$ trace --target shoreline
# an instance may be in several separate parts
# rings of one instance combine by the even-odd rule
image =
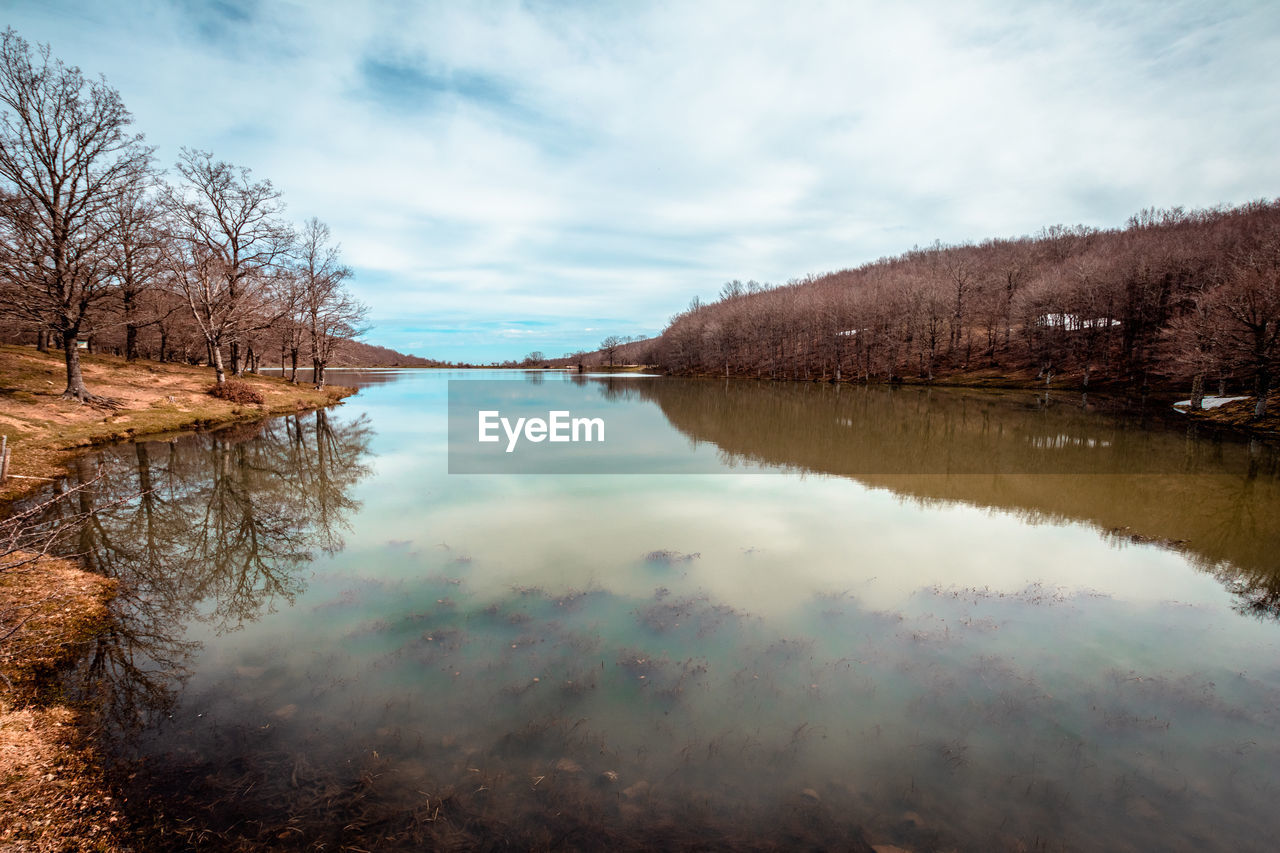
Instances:
[[[734,381],[785,382],[862,386],[1024,391],[1061,394],[1068,393],[1095,395],[1099,398],[1114,401],[1125,400],[1134,407],[1161,412],[1187,396],[1186,390],[1170,385],[1155,386],[1144,395],[1134,393],[1132,387],[1112,382],[1094,381],[1089,387],[1073,380],[1073,374],[1063,374],[1048,385],[1042,380],[983,371],[938,376],[931,380],[914,377],[904,377],[889,381],[878,380],[870,382],[848,379],[834,380],[830,376],[804,379],[757,376],[729,376]],[[1230,402],[1196,411],[1185,408],[1170,409],[1187,418],[1187,423],[1212,429],[1238,438],[1280,441],[1280,389],[1269,394],[1267,412],[1260,421],[1252,418],[1255,396],[1242,394]],[[724,376],[705,373],[673,373],[653,365],[627,365],[632,372],[652,372],[678,378],[724,380]]]
[[[13,551],[0,556],[0,614],[17,626],[0,651],[0,811],[14,819],[0,830],[0,846],[37,849],[92,849],[109,852],[133,849],[130,829],[117,807],[92,743],[92,710],[69,703],[60,693],[57,676],[110,622],[109,606],[116,593],[115,583],[83,568],[75,561]],[[8,518],[16,502],[59,480],[68,462],[99,447],[125,441],[162,438],[332,406],[357,392],[345,386],[294,385],[282,378],[248,374],[238,377],[263,395],[263,404],[236,404],[209,396],[215,378],[210,368],[91,355],[81,357],[86,382],[93,391],[122,402],[122,408],[106,409],[61,398],[65,369],[59,353],[41,353],[30,347],[0,345],[0,429],[12,454],[9,479],[0,485],[0,518]]]
[[[59,353],[41,353],[30,347],[0,344],[0,434],[7,435],[11,457],[10,480],[0,485],[0,512],[44,483],[56,480],[66,464],[80,454],[108,444],[189,432],[331,406],[356,393],[356,389],[334,385],[317,390],[308,383],[291,384],[281,377],[247,374],[235,378],[252,386],[264,396],[263,404],[239,404],[217,399],[205,393],[215,382],[210,368],[96,355],[82,355],[84,377],[92,390],[124,403],[122,409],[106,409],[61,398],[65,373]]]

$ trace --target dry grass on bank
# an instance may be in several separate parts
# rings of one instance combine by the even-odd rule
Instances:
[[[1257,398],[1249,398],[1229,403],[1210,409],[1188,413],[1190,417],[1202,422],[1206,422],[1270,438],[1280,437],[1280,391],[1267,396],[1267,413],[1260,419],[1255,419],[1253,415]]]
[[[86,572],[67,561],[17,552],[0,558],[0,636],[9,635],[0,644],[0,807],[0,851],[120,850],[119,831],[124,828],[83,731],[77,711],[46,698],[48,682],[59,668],[69,663],[83,646],[108,620],[107,604],[115,590],[115,582]]]
[[[82,368],[86,384],[93,393],[116,400],[121,408],[107,409],[63,399],[65,368],[61,353],[41,353],[30,347],[0,344],[0,434],[7,435],[12,452],[11,473],[24,477],[54,477],[75,452],[100,444],[326,406],[354,392],[334,385],[318,391],[308,384],[293,385],[278,377],[244,375],[240,380],[263,397],[258,405],[218,399],[207,393],[214,383],[214,373],[209,368],[141,361],[131,362],[112,356],[82,354]],[[0,498],[11,498],[31,487],[32,481],[17,479],[0,486]]]

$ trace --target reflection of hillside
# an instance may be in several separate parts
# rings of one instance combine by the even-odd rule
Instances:
[[[1071,520],[1160,540],[1185,540],[1185,551],[1204,567],[1228,571],[1252,602],[1280,587],[1273,578],[1280,552],[1280,474],[1275,449],[1235,442],[1206,440],[1132,418],[1099,414],[1068,404],[1046,405],[1032,394],[798,384],[669,380],[628,384],[623,391],[656,402],[676,429],[696,440],[714,443],[731,459],[844,476],[924,501],[956,501],[1013,512],[1034,519]],[[1248,571],[1243,579],[1230,569]]]
[[[392,383],[401,379],[409,368],[380,368],[332,367],[326,368],[326,378],[331,384],[359,389],[366,387]],[[279,367],[262,369],[267,375],[288,377],[289,371],[282,371]],[[303,369],[299,368],[298,375],[300,384],[306,385],[311,375],[310,368]]]
[[[104,451],[101,460],[103,477],[82,457],[72,476],[73,484],[93,482],[76,494],[77,506],[62,509],[94,513],[71,545],[91,569],[120,581],[113,625],[99,637],[86,665],[84,686],[101,694],[118,724],[136,720],[141,711],[162,709],[196,647],[182,638],[189,620],[202,617],[220,631],[232,630],[282,602],[288,604],[305,588],[301,571],[316,552],[340,551],[346,516],[357,507],[349,492],[369,471],[363,462],[372,432],[364,419],[335,424],[324,410],[182,438],[171,442],[145,442]]]

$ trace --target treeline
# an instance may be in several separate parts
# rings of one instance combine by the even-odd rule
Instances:
[[[269,354],[289,364],[296,383],[300,361],[311,364],[311,379],[318,387],[343,345],[366,330],[367,309],[345,287],[352,271],[342,263],[328,226],[312,217],[297,229],[286,220],[281,194],[269,180],[256,180],[249,170],[216,159],[210,152],[184,148],[172,174],[161,171],[142,135],[129,130],[132,119],[116,89],[51,56],[49,46],[34,48],[9,28],[0,39],[0,321],[6,338],[64,351],[67,377],[65,397],[109,404],[86,389],[78,361],[80,348],[114,350],[127,357],[210,364],[220,385],[227,376],[256,370]]]
[[[549,357],[540,351],[532,351],[521,361],[507,361],[498,365],[504,367],[592,367],[623,365],[642,363],[635,360],[636,356],[641,355],[649,356],[652,349],[646,345],[653,340],[638,336],[626,336],[610,335],[603,339],[598,350],[594,351],[580,350],[565,353],[560,357]]]
[[[676,373],[806,380],[865,381],[932,380],[940,375],[991,370],[1014,377],[1050,381],[1056,376],[1087,388],[1102,383],[1138,388],[1184,383],[1198,408],[1206,387],[1252,390],[1260,418],[1280,360],[1280,199],[1200,210],[1143,210],[1119,230],[1053,226],[1032,237],[988,240],[979,244],[935,245],[852,269],[775,286],[730,281],[714,303],[691,303],[639,357]]]

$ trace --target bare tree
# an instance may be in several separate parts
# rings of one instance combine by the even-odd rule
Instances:
[[[275,338],[279,342],[282,376],[288,358],[289,364],[289,380],[296,385],[300,352],[308,338],[306,289],[303,275],[291,265],[279,270],[275,291],[278,304],[278,315],[273,326]]]
[[[611,335],[602,340],[600,345],[600,349],[609,360],[609,365],[614,367],[614,362],[617,351],[623,344],[623,340],[617,335]]]
[[[166,269],[163,243],[165,236],[161,211],[149,182],[140,181],[116,195],[103,213],[110,228],[108,271],[116,286],[115,294],[125,331],[125,356],[129,361],[138,358],[138,334],[140,329],[159,323],[167,313],[159,303],[144,304],[144,296],[158,285]]]
[[[1213,315],[1213,301],[1205,295],[1193,300],[1190,309],[1174,318],[1166,331],[1170,362],[1191,374],[1190,409],[1202,410],[1205,393],[1205,380],[1208,373],[1220,364],[1218,332]]]
[[[364,332],[368,308],[345,291],[344,282],[352,275],[351,270],[340,263],[340,247],[331,243],[331,233],[327,225],[313,217],[306,222],[298,239],[295,271],[301,282],[303,320],[310,338],[313,370],[312,381],[318,387],[324,387],[326,370],[338,341],[353,339]]]
[[[76,68],[53,58],[47,44],[35,50],[10,27],[0,38],[0,107],[0,231],[3,238],[3,272],[14,286],[6,300],[8,309],[61,337],[68,377],[64,396],[86,402],[111,403],[90,393],[83,382],[78,350],[80,335],[90,308],[107,295],[113,283],[105,267],[111,228],[104,214],[107,207],[146,178],[150,171],[151,150],[143,145],[143,137],[125,132],[132,119],[118,93],[102,79],[89,80]]]
[[[176,167],[184,182],[166,191],[166,203],[185,264],[193,264],[200,270],[182,286],[210,346],[213,358],[222,361],[217,349],[224,342],[230,345],[231,373],[236,376],[241,370],[241,334],[267,327],[270,318],[264,319],[259,311],[267,304],[266,292],[272,285],[272,274],[290,248],[293,232],[280,218],[283,210],[280,194],[268,180],[252,181],[250,170],[213,159],[212,153],[184,148]],[[224,373],[219,365],[220,383]]]
[[[228,291],[228,282],[217,254],[197,239],[176,239],[166,245],[165,258],[176,291],[182,296],[204,340],[209,364],[215,368],[217,384],[225,383],[225,368],[222,356],[222,345],[233,324],[237,302],[232,299]]]
[[[1266,413],[1267,399],[1275,373],[1280,366],[1280,239],[1242,256],[1233,266],[1226,283],[1209,295],[1209,310],[1215,319],[1218,339],[1226,357],[1253,375],[1256,399],[1254,417],[1260,418]]]

